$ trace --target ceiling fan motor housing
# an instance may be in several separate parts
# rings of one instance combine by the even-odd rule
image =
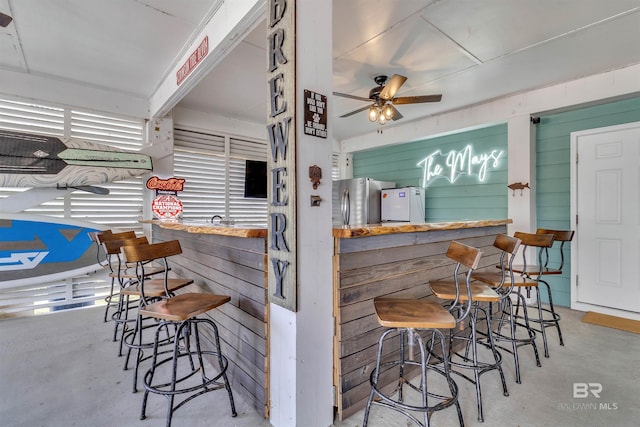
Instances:
[[[384,86],[379,86],[371,89],[369,93],[369,99],[373,100],[375,101],[379,99],[380,92],[382,91],[383,87]]]
[[[369,99],[374,100],[379,100],[379,96],[384,87],[387,80],[387,76],[385,75],[378,75],[373,77],[373,79],[378,86],[375,87],[370,90],[369,95]]]

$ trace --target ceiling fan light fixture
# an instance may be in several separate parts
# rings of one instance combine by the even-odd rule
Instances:
[[[387,103],[384,107],[383,110],[383,115],[384,115],[386,120],[390,120],[393,117],[394,113],[393,109],[391,105]]]
[[[378,121],[379,124],[382,125],[386,124],[387,120],[387,119],[383,113],[379,114]]]
[[[369,110],[368,117],[371,122],[373,122],[377,121],[380,115],[377,108],[375,106],[371,106]]]

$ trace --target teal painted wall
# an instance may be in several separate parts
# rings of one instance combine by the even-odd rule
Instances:
[[[571,225],[570,210],[570,132],[640,121],[640,97],[611,103],[542,117],[537,129],[536,146],[537,163],[536,168],[536,206],[537,224],[538,228],[557,229],[569,229]],[[560,276],[549,277],[548,283],[551,287],[554,305],[570,306],[570,281],[571,273],[569,265]],[[551,255],[553,261],[559,262],[559,249],[554,246]],[[570,260],[570,246],[565,244],[565,260]]]
[[[425,219],[430,222],[445,221],[507,218],[507,125],[503,124],[477,130],[399,145],[354,153],[353,160],[354,177],[368,177],[380,180],[395,182],[397,187],[412,186],[422,186],[424,168],[417,165],[421,160],[438,150],[446,155],[450,150],[463,151],[467,145],[472,144],[474,154],[490,153],[494,150],[503,151],[496,163],[497,168],[488,167],[485,181],[480,183],[476,174],[480,169],[480,164],[471,164],[473,176],[464,174],[457,176],[453,183],[443,177],[434,178],[425,188]],[[435,156],[434,160],[445,167],[445,158],[441,156]],[[493,166],[494,161],[490,160],[488,165]]]
[[[489,172],[486,183],[480,184],[475,177],[462,176],[452,184],[443,178],[436,180],[426,188],[426,221],[441,221],[471,219],[499,219],[507,217],[507,146],[507,126],[505,124],[477,130],[395,146],[353,153],[354,177],[370,177],[376,179],[396,182],[398,186],[418,186],[422,184],[422,169],[416,166],[419,161],[437,149],[444,151],[463,149],[467,144],[472,143],[476,153],[495,149],[504,150],[497,169]],[[569,229],[571,225],[570,208],[570,132],[640,121],[640,97],[605,104],[541,117],[536,138],[537,177],[534,189],[537,201],[537,227],[551,229]],[[562,275],[549,278],[554,305],[570,306],[570,265],[566,267]],[[552,262],[559,262],[559,249],[554,247],[551,252]],[[565,259],[570,260],[570,245],[565,246]]]

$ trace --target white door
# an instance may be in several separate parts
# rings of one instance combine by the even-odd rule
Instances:
[[[613,309],[640,312],[640,167],[640,123],[635,123],[571,133],[572,152],[578,160],[573,175],[575,220],[577,220],[575,241],[572,252],[573,265],[578,278],[572,301],[597,306]]]

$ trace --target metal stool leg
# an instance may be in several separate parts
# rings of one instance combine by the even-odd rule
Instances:
[[[404,328],[391,328],[382,333],[379,340],[376,364],[370,376],[371,391],[365,409],[363,427],[367,427],[372,405],[377,405],[392,409],[404,415],[414,423],[420,426],[426,427],[430,425],[430,419],[433,413],[455,405],[461,426],[464,425],[461,409],[458,400],[458,389],[450,374],[451,373],[446,355],[445,337],[438,329],[431,330],[431,337],[428,351],[423,339],[418,332]],[[439,395],[429,391],[427,385],[427,371],[432,371],[444,377],[448,385],[450,396]],[[397,360],[382,363],[382,356],[385,343],[390,334],[399,333],[400,339],[399,355]],[[396,388],[391,392],[386,392],[379,388],[381,371],[388,366],[398,369],[398,380]],[[446,356],[442,358],[442,369],[429,363],[436,339],[439,339],[442,353]],[[420,366],[419,385],[414,385],[405,375],[407,366]],[[415,341],[419,347],[420,353],[420,362],[413,361],[411,355],[407,358],[405,347],[405,342],[410,345],[410,353]],[[412,390],[420,393],[420,405],[413,405],[408,402],[404,392],[405,387],[407,391]],[[422,420],[418,420],[413,413],[418,412],[423,414]]]
[[[140,419],[146,419],[146,410],[149,393],[164,395],[168,401],[166,416],[166,426],[171,427],[173,413],[185,404],[201,394],[225,388],[229,399],[232,416],[237,416],[233,395],[227,375],[228,362],[225,356],[221,353],[219,336],[217,326],[210,319],[198,319],[194,318],[180,322],[177,326],[171,356],[159,361],[159,355],[164,353],[158,350],[162,343],[161,330],[174,322],[164,321],[160,322],[155,333],[151,368],[145,373],[143,383],[145,390],[143,399]],[[204,350],[201,345],[200,324],[204,324],[211,328],[216,350]],[[203,355],[215,356],[219,372],[212,377],[207,376]],[[171,363],[171,374],[169,379],[156,378],[158,369],[161,365]],[[199,372],[200,378],[199,382],[186,382]],[[176,404],[176,396],[186,393],[186,397]],[[180,364],[180,358],[188,358],[189,360],[184,363]],[[185,363],[189,366],[185,374]]]
[[[536,335],[534,329],[531,327],[526,304],[525,304],[523,299],[523,310],[524,326],[528,334],[529,340],[524,343],[530,343],[533,348],[537,366],[541,368],[541,363],[538,350],[537,345],[535,341]],[[518,298],[525,298],[520,294],[518,294]]]
[[[549,352],[545,325],[543,319],[543,310],[540,296],[539,288],[535,286],[536,292],[538,319],[531,319],[529,320],[540,324],[540,330],[543,340],[544,356],[549,359]]]
[[[540,283],[544,284],[547,294],[549,303],[549,309],[547,310],[543,309],[543,311],[548,311],[552,317],[549,319],[543,320],[547,325],[555,326],[558,332],[559,340],[559,344],[564,347],[564,342],[559,322],[560,320],[560,315],[555,312],[553,301],[552,294],[550,286],[547,282],[543,280],[539,280],[539,284]]]
[[[450,366],[447,359],[444,357],[443,369],[445,376],[447,379],[451,395],[455,397],[455,402],[454,404],[456,408],[460,427],[464,427],[463,417],[458,397],[458,388],[456,383],[452,380],[451,375]],[[437,335],[441,345],[441,354],[447,354],[447,350],[445,346],[445,338],[443,333],[439,330],[436,329],[432,331],[431,345],[428,354],[429,357],[433,354],[433,344],[435,341],[435,335]],[[429,362],[429,358],[427,360],[427,365]]]
[[[104,317],[105,324],[108,320],[108,316],[109,308],[113,305],[114,291],[114,286],[115,278],[112,278],[111,281],[110,290],[109,294],[105,299],[106,304],[105,308]]]
[[[461,333],[453,330],[449,331],[449,363],[453,373],[461,377],[474,384],[476,391],[476,396],[478,421],[483,422],[484,418],[482,395],[482,389],[480,379],[481,375],[487,372],[494,370],[498,371],[503,389],[503,395],[508,396],[509,394],[503,369],[502,368],[502,357],[495,344],[495,341],[491,326],[491,316],[485,309],[476,304],[470,311],[468,317],[470,332],[468,336],[459,334]],[[492,361],[483,361],[479,359],[478,344],[482,345],[491,352]],[[487,330],[486,340],[480,338],[479,335],[486,335],[478,332],[477,325],[480,320],[485,321]],[[454,343],[461,340],[465,343],[463,352],[452,350],[456,347]],[[484,317],[479,317],[477,312],[482,312]],[[464,373],[469,370],[473,372],[468,375]]]

